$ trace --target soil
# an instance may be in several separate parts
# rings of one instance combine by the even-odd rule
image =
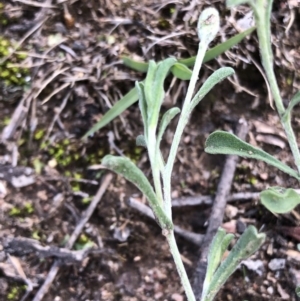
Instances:
[[[142,202],[146,202],[137,189],[116,174],[76,242],[72,251],[92,247],[80,261],[57,260],[57,255],[8,246],[10,240],[23,238],[33,239],[43,247],[64,247],[107,173],[98,167],[104,155],[122,153],[131,158],[151,179],[147,153],[141,148],[135,146],[135,139],[143,130],[138,105],[134,104],[105,127],[85,140],[80,139],[120,98],[133,88],[135,80],[142,80],[146,74],[133,71],[122,64],[121,57],[125,55],[143,61],[152,59],[159,61],[170,56],[186,58],[196,54],[198,41],[195,29],[200,11],[211,4],[219,10],[221,18],[221,30],[211,47],[226,40],[238,33],[249,10],[245,5],[233,11],[227,10],[222,1],[95,1],[1,1],[0,24],[2,35],[26,55],[18,64],[29,69],[27,83],[23,87],[1,84],[0,115],[1,144],[0,153],[0,300],[33,300],[44,282],[53,263],[59,262],[59,271],[42,300],[48,301],[126,300],[185,300],[185,296],[166,242],[156,222],[127,205],[127,200],[133,197]],[[240,117],[245,118],[249,126],[247,141],[274,155],[288,165],[295,166],[278,116],[269,101],[265,81],[257,67],[260,63],[256,34],[252,33],[239,44],[202,67],[199,83],[220,66],[233,66],[237,75],[215,87],[195,110],[183,135],[172,178],[172,198],[199,195],[214,195],[224,163],[225,157],[208,155],[204,151],[204,143],[209,134],[217,129],[235,131]],[[289,214],[275,215],[269,212],[254,197],[227,204],[223,227],[237,236],[248,225],[254,225],[268,236],[262,248],[234,273],[217,296],[216,300],[298,300],[295,290],[300,284],[300,252],[298,252],[300,216],[297,208]],[[286,104],[299,89],[300,46],[299,3],[295,1],[275,1],[272,16],[272,39],[276,72],[281,92]],[[240,158],[230,193],[254,193],[275,185],[299,189],[299,184],[281,172],[263,163]],[[198,234],[205,234],[211,208],[208,204],[173,208],[174,224]],[[176,105],[180,107],[188,84],[170,76],[166,80],[167,95],[162,111]],[[194,274],[200,251],[198,246],[178,236],[177,242],[190,278]],[[164,157],[168,154],[177,119],[175,119],[167,131],[162,144]],[[299,108],[295,108],[292,123],[299,141],[300,130]],[[285,264],[280,268],[272,268],[281,258]],[[11,135],[7,136],[8,125],[16,125]],[[22,108],[24,113],[16,115]]]

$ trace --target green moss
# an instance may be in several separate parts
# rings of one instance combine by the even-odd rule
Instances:
[[[30,203],[26,203],[25,202],[24,207],[23,209],[25,213],[30,214],[34,212],[34,209],[32,204]]]
[[[41,238],[38,230],[36,230],[32,232],[31,236],[32,238],[37,240],[41,240]]]
[[[17,208],[18,207],[14,207],[10,209],[12,210],[9,211],[9,215],[12,216],[17,216],[21,215],[21,209]]]
[[[92,197],[84,197],[82,200],[82,204],[86,205],[90,203],[92,199]]]
[[[22,206],[24,207],[19,208],[15,206],[11,208],[11,210],[9,212],[9,216],[14,217],[26,216],[32,214],[34,212],[34,208],[32,204],[30,203],[26,203]]]
[[[37,130],[34,135],[34,139],[37,140],[38,140],[42,139],[45,133],[45,129],[39,129],[41,130]]]
[[[252,176],[251,175],[248,179],[248,181],[252,186],[253,184],[253,186],[257,184],[258,181],[256,177]]]
[[[26,82],[26,78],[29,74],[28,68],[20,67],[22,63],[27,56],[24,52],[21,54],[13,54],[6,60],[0,64],[0,81],[6,86],[25,86]],[[0,60],[4,58],[10,54],[14,48],[13,43],[9,40],[2,36],[0,36]],[[1,22],[1,11],[0,13],[0,24]]]
[[[7,300],[18,300],[21,292],[23,290],[24,286],[12,286],[9,291],[7,295]]]
[[[80,187],[79,183],[74,183],[70,186],[72,187],[72,191],[75,192],[79,192],[80,191]]]
[[[44,166],[44,165],[40,160],[39,158],[35,158],[33,161],[33,165],[34,169],[37,174],[41,174],[42,170]]]
[[[76,250],[80,250],[88,248],[95,246],[94,245],[93,241],[89,239],[89,237],[84,234],[81,234],[76,243],[75,244],[75,248]]]

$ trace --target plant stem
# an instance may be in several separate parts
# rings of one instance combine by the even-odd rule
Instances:
[[[183,106],[182,111],[178,123],[174,136],[166,166],[163,175],[164,195],[164,199],[165,211],[168,217],[171,218],[171,176],[176,155],[183,131],[188,121],[189,115],[190,114],[189,105],[192,99],[193,94],[201,67],[204,56],[208,47],[207,43],[200,41],[199,46],[194,67]]]
[[[293,130],[290,121],[283,118],[285,110],[276,79],[273,68],[273,55],[272,53],[270,35],[268,34],[268,30],[270,27],[270,19],[266,17],[265,9],[262,2],[261,7],[256,8],[253,4],[251,8],[255,11],[257,26],[257,31],[260,48],[262,63],[266,73],[270,86],[270,87],[281,122],[284,129],[286,133],[288,140],[294,159],[296,166],[300,175],[300,154],[294,131]]]
[[[182,285],[185,291],[188,301],[196,301],[192,288],[190,283],[185,269],[182,261],[180,253],[177,246],[174,234],[174,231],[169,230],[165,235],[170,248],[171,253],[181,280]]]
[[[154,147],[148,147],[148,151],[151,165],[153,180],[156,195],[159,202],[160,206],[163,206],[163,196],[161,183],[160,174],[160,161],[157,160],[155,152],[155,147],[157,142],[156,137],[156,128],[152,129],[153,128],[149,128],[148,135],[148,140],[150,144],[150,145],[154,145]]]

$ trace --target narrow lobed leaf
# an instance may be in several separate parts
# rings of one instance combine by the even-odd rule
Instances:
[[[147,104],[144,91],[144,83],[142,83],[136,82],[135,85],[138,92],[139,100],[139,106],[141,113],[144,126],[144,137],[146,145],[147,145],[148,139],[148,111]]]
[[[286,189],[281,187],[276,186],[268,188],[260,193],[260,198],[262,205],[263,205],[270,211],[274,213],[282,214],[287,213],[294,209],[296,206],[300,204],[300,196],[294,189],[290,188]]]
[[[129,92],[116,103],[91,129],[81,138],[84,139],[92,135],[97,131],[104,127],[105,126],[115,118],[121,114],[130,106],[135,103],[138,99],[138,92],[136,88],[134,88]]]
[[[252,5],[253,1],[251,0],[227,0],[226,2],[226,6],[229,8],[237,6],[243,4],[248,4]]]
[[[257,27],[253,27],[251,28],[246,30],[234,36],[222,43],[217,45],[206,52],[205,57],[204,55],[203,63],[205,63],[213,59],[214,59],[231,48],[236,45],[247,36],[251,34],[256,28]],[[178,62],[183,64],[189,67],[193,66],[195,62],[195,56],[192,57],[178,60]]]
[[[125,56],[121,56],[121,58],[123,62],[124,65],[136,71],[137,71],[141,72],[146,73],[148,69],[148,63],[144,62],[137,61],[132,59],[129,57]]]
[[[270,165],[275,167],[292,176],[297,179],[299,179],[297,172],[274,157],[266,152],[247,143],[230,133],[222,131],[216,131],[208,136],[205,146],[205,151],[211,154],[215,154],[236,155],[263,161]]]
[[[162,229],[173,229],[173,224],[166,215],[160,205],[157,199],[154,191],[151,185],[148,180],[140,169],[128,158],[108,155],[102,159],[102,165],[106,168],[113,171],[118,174],[123,176],[126,179],[132,183],[146,196],[153,211],[156,217],[158,222]]]

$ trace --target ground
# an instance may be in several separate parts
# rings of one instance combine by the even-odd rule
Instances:
[[[1,1],[0,25],[2,34],[0,42],[1,69],[0,124],[1,135],[0,154],[0,300],[38,300],[37,292],[44,282],[52,265],[56,262],[59,271],[41,300],[186,300],[166,242],[157,224],[128,205],[129,198],[145,202],[139,191],[121,177],[114,175],[92,215],[83,228],[71,251],[64,258],[56,247],[64,247],[107,175],[99,166],[104,155],[121,153],[130,157],[150,178],[150,170],[146,152],[135,144],[135,139],[143,130],[138,106],[134,104],[117,118],[87,139],[81,138],[120,98],[132,89],[136,80],[142,80],[145,74],[131,70],[122,63],[122,55],[143,61],[151,59],[158,61],[168,57],[185,58],[196,55],[198,40],[195,29],[198,16],[203,8],[212,5],[220,11],[221,29],[211,48],[249,27],[248,6],[241,6],[236,10],[228,11],[222,1],[95,1]],[[266,85],[260,70],[260,59],[255,31],[237,45],[203,66],[199,81],[203,82],[212,71],[222,66],[232,66],[236,71],[236,75],[218,85],[196,108],[184,133],[172,178],[172,198],[215,194],[225,159],[223,156],[211,156],[204,152],[205,138],[216,129],[235,131],[239,119],[243,117],[249,125],[247,141],[264,149],[289,165],[294,165],[279,119],[268,98]],[[261,249],[232,276],[218,295],[217,300],[296,300],[295,288],[300,285],[298,241],[300,217],[298,208],[287,215],[273,215],[260,205],[254,194],[271,185],[299,188],[297,182],[263,163],[240,158],[230,193],[252,193],[253,197],[237,200],[227,205],[223,226],[237,237],[244,227],[251,224],[267,234],[267,240]],[[298,1],[275,1],[272,17],[272,40],[275,62],[274,66],[283,98],[287,104],[292,95],[299,90],[300,44],[299,12]],[[174,207],[174,224],[200,235],[205,233],[211,205],[202,205]],[[188,83],[169,76],[166,81],[166,99],[163,110],[175,105],[181,106]],[[188,274],[192,279],[199,256],[199,247],[178,235],[177,240]],[[167,155],[176,123],[174,119],[163,140],[163,154]],[[293,124],[298,140],[300,126],[299,109],[295,109]],[[80,260],[70,259],[75,254],[82,256]]]

